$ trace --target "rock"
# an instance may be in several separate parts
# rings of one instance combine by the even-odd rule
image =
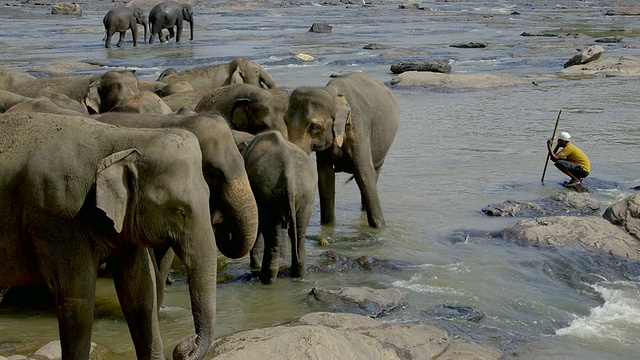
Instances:
[[[628,233],[638,239],[640,239],[640,193],[636,193],[628,197],[617,202],[606,209],[602,217],[614,224],[622,226]]]
[[[417,2],[408,2],[410,3],[401,4],[399,5],[399,9],[420,9],[420,4]]]
[[[640,7],[625,7],[627,8],[622,8],[612,9],[608,10],[605,14],[606,16],[625,15],[640,15]]]
[[[516,240],[548,244],[554,246],[567,246],[589,248],[636,261],[640,261],[640,242],[627,233],[619,227],[598,216],[552,216],[521,220],[515,225],[503,230],[501,235],[505,238],[515,238]]]
[[[618,43],[622,42],[623,38],[615,36],[616,37],[607,37],[595,40],[596,43]]]
[[[366,45],[362,48],[364,49],[373,50],[384,49],[388,49],[389,47],[389,46],[381,44],[373,43]]]
[[[399,74],[408,71],[424,71],[444,73],[450,73],[451,69],[451,65],[441,62],[408,62],[404,63],[400,63],[394,64],[390,67],[391,72],[395,74]]]
[[[56,15],[75,15],[79,16],[82,15],[82,9],[80,5],[75,3],[61,2],[52,4],[51,14]]]
[[[395,76],[390,82],[391,85],[400,87],[405,86],[415,87],[416,86],[424,86],[439,87],[453,89],[465,89],[470,90],[506,86],[511,86],[523,84],[531,84],[533,79],[539,83],[545,77],[533,78],[523,78],[507,74],[491,74],[487,73],[467,74],[447,74],[432,72],[427,72],[407,71]]]
[[[454,44],[449,45],[449,47],[462,48],[484,48],[488,45],[482,43],[474,42],[470,42],[466,43],[462,43]]]
[[[538,216],[561,215],[573,214],[577,215],[584,214],[590,214],[596,211],[600,208],[600,202],[594,198],[585,193],[569,192],[564,192],[553,196],[534,201],[528,201],[508,200],[500,204],[489,205],[481,210],[486,214],[493,216],[526,216],[531,217]]]
[[[599,59],[580,66],[573,66],[560,70],[560,75],[565,76],[578,77],[591,76],[613,77],[616,76],[640,76],[640,57],[628,56],[623,56],[619,58],[612,58],[602,57]]]
[[[429,315],[441,318],[453,320],[457,319],[466,321],[477,322],[484,318],[485,314],[481,311],[472,306],[468,306],[455,304],[442,304],[429,311],[428,310]]]
[[[314,264],[309,265],[309,270],[320,272],[339,272],[355,270],[378,271],[398,270],[404,266],[408,266],[411,264],[405,264],[393,262],[387,260],[375,258],[370,256],[362,256],[355,258],[348,257],[333,250],[329,250],[320,254],[321,259],[318,265]]]
[[[503,355],[502,351],[492,347],[452,337],[444,331],[436,327],[425,324],[410,324],[392,325],[382,324],[371,318],[353,314],[318,312],[305,315],[287,324],[235,333],[216,339],[206,358],[220,360],[243,359],[307,359],[312,358],[318,360],[341,359],[381,359],[390,360],[413,359],[455,359],[460,360],[481,359],[499,359]]]
[[[318,23],[314,23],[309,30],[309,32],[322,33],[331,33],[332,29],[332,26],[326,24]]]
[[[374,289],[367,287],[342,287],[335,289],[329,289],[314,287],[309,294],[313,299],[321,303],[326,307],[333,311],[337,309],[342,312],[347,312],[377,318],[382,316],[389,312],[404,306],[404,295],[399,289]]]
[[[316,59],[312,56],[307,54],[303,54],[301,53],[292,57],[293,59],[303,61],[312,61]]]
[[[554,34],[548,34],[542,33],[536,34],[525,32],[524,32],[520,34],[520,36],[529,37],[539,36],[544,37],[557,37],[560,35]]]
[[[598,59],[603,55],[605,50],[602,46],[598,45],[593,45],[581,51],[564,64],[564,69],[571,66],[585,64],[594,61]]]

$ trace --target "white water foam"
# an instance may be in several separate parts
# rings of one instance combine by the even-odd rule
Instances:
[[[640,317],[637,316],[640,311],[640,290],[638,282],[622,282],[602,283],[592,287],[599,292],[605,301],[603,305],[593,308],[588,316],[576,318],[566,327],[556,331],[556,335],[577,337],[583,339],[590,339],[602,341],[603,339],[614,340],[624,343],[637,343],[640,339]]]

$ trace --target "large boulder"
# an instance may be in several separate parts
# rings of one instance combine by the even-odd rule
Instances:
[[[82,15],[82,9],[80,5],[76,3],[59,2],[57,3],[53,3],[52,6],[51,14],[56,15],[74,15],[78,16]]]
[[[542,243],[554,246],[570,246],[601,251],[610,254],[635,261],[640,261],[640,242],[622,229],[601,217],[595,216],[553,216],[522,220],[515,225],[503,230],[501,235],[506,238],[514,238],[520,241],[527,241],[533,243]]]
[[[613,57],[609,57],[603,56],[597,60],[578,66],[572,66],[562,69],[559,73],[564,76],[569,76],[573,77],[578,76],[582,77],[586,75],[589,76],[601,76],[605,77],[622,76],[640,76],[640,57],[631,56]]]
[[[614,224],[624,227],[627,232],[640,240],[640,193],[636,193],[628,197],[617,202],[606,209],[602,217]]]
[[[314,359],[318,360],[341,359],[381,359],[390,360],[413,359],[466,360],[500,359],[503,354],[502,350],[453,337],[443,330],[426,324],[412,324],[386,325],[368,317],[352,314],[319,312],[305,315],[287,324],[236,333],[218,338],[205,359],[227,360],[248,359]]]
[[[451,73],[451,65],[447,64],[447,63],[435,61],[436,62],[405,62],[393,64],[390,68],[391,72],[395,74],[399,74],[408,71],[424,71],[444,73]]]
[[[571,191],[572,192],[564,192],[540,200],[530,201],[508,200],[499,204],[488,205],[481,210],[486,214],[493,216],[526,216],[531,217],[536,216],[563,215],[574,214],[572,215],[590,214],[596,211],[600,208],[600,202],[586,193],[579,193]]]
[[[353,313],[377,318],[382,316],[389,312],[405,306],[404,295],[400,290],[394,288],[384,289],[375,289],[367,287],[342,287],[334,289],[330,289],[318,287],[314,287],[309,294],[311,298],[320,303],[329,310],[333,310],[338,309],[343,312]]]

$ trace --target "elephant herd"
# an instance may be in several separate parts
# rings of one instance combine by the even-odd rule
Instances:
[[[115,33],[119,33],[119,40],[116,47],[121,47],[124,41],[126,31],[131,30],[133,41],[133,46],[138,46],[138,25],[142,25],[144,29],[144,39],[147,39],[147,27],[150,33],[149,44],[153,44],[156,35],[160,42],[168,41],[175,36],[176,42],[180,42],[185,21],[189,23],[190,27],[190,40],[193,40],[194,28],[193,14],[191,5],[187,4],[183,4],[171,1],[165,1],[154,6],[149,13],[148,18],[148,24],[144,11],[138,7],[119,6],[109,10],[103,19],[103,24],[106,32],[105,43],[106,48],[111,48],[111,39]],[[163,28],[168,30],[168,35],[163,36],[162,32]]]
[[[100,75],[39,78],[20,72],[0,70],[0,223],[0,288],[46,282],[56,300],[63,359],[89,358],[97,269],[105,263],[111,274],[139,359],[164,358],[157,314],[163,299],[163,286],[175,253],[187,270],[195,332],[175,347],[174,358],[203,359],[214,339],[217,252],[235,260],[250,254],[250,268],[259,268],[259,279],[267,285],[277,280],[282,250],[290,243],[292,277],[305,277],[305,238],[318,188],[322,224],[335,223],[335,173],[351,172],[360,190],[362,206],[371,227],[385,228],[377,187],[380,171],[400,123],[395,95],[380,81],[365,73],[354,73],[332,79],[323,87],[299,87],[291,91],[279,88],[272,77],[261,65],[240,56],[228,63],[203,66],[182,71],[166,69],[156,81],[143,81],[132,71],[109,71]],[[316,153],[316,167],[312,163],[310,153]]]

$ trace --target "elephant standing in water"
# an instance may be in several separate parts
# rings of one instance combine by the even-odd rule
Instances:
[[[150,33],[149,44],[153,44],[154,38],[157,35],[161,43],[167,41],[175,36],[176,42],[180,42],[185,20],[190,23],[190,40],[194,39],[194,24],[192,8],[190,4],[182,4],[171,1],[165,1],[153,7],[149,14],[149,23]],[[162,35],[162,29],[168,29],[169,35],[164,39]],[[176,32],[172,29],[176,26]]]
[[[291,277],[303,277],[306,272],[305,236],[314,205],[317,174],[308,155],[298,147],[288,141],[278,131],[267,131],[254,137],[245,133],[236,133],[238,146],[242,151],[248,177],[258,205],[260,235],[251,251],[251,266],[256,268],[262,259],[260,278],[263,283],[268,284],[275,282],[279,270],[280,250],[286,248],[284,230],[288,228],[288,235],[291,245]]]
[[[101,264],[106,263],[111,272],[120,304],[132,337],[138,359],[164,359],[162,339],[159,329],[154,271],[148,247],[171,246],[187,269],[195,334],[181,341],[174,350],[174,358],[203,359],[213,342],[216,307],[216,251],[208,203],[209,191],[203,175],[201,153],[197,138],[190,132],[179,129],[140,129],[120,128],[87,118],[35,113],[0,114],[0,127],[4,130],[0,142],[0,247],[0,287],[46,283],[55,297],[63,359],[89,359],[97,273]]]
[[[387,153],[393,141],[399,125],[399,112],[397,102],[392,92],[380,81],[369,75],[361,73],[353,73],[330,81],[325,87],[300,87],[295,89],[291,95],[285,119],[290,140],[308,153],[315,151],[317,161],[319,194],[321,211],[321,223],[326,224],[335,222],[335,172],[344,172],[353,174],[360,191],[362,205],[367,214],[369,227],[382,228],[386,225],[383,216],[377,189],[377,181]]]
[[[147,22],[146,17],[142,9],[137,7],[133,8],[123,6],[119,6],[110,10],[109,10],[103,19],[103,23],[105,28],[106,34],[105,48],[110,48],[112,36],[117,32],[119,33],[119,40],[116,46],[121,47],[124,41],[126,31],[131,30],[133,41],[133,45],[135,48],[138,44],[138,24],[143,25],[144,29],[144,35],[143,39],[147,39]]]
[[[182,128],[195,134],[199,141],[202,153],[202,165],[205,179],[210,189],[209,205],[216,231],[216,243],[220,251],[224,256],[235,259],[245,256],[253,247],[258,229],[258,209],[249,182],[242,157],[237,147],[232,133],[225,119],[218,115],[178,117],[174,116],[144,115],[125,113],[111,113],[100,116],[97,120],[106,123],[128,127],[163,128]],[[165,280],[171,264],[172,254],[156,250],[160,271],[160,280]]]

